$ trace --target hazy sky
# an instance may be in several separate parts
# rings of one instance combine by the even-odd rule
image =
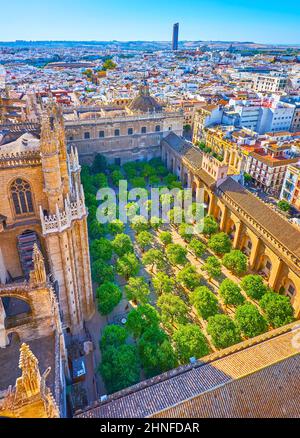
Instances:
[[[38,40],[171,40],[172,23],[179,21],[180,25],[180,40],[229,40],[250,41],[272,43],[300,43],[300,1],[264,0],[179,0],[66,0],[14,0],[8,1],[0,0],[0,41],[13,41],[17,39]]]

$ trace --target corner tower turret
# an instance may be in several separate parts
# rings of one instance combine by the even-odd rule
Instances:
[[[49,213],[54,214],[57,209],[57,205],[60,210],[64,208],[63,195],[63,189],[59,156],[59,143],[49,117],[48,113],[43,113],[42,119],[40,148],[44,181],[44,190],[47,196]]]

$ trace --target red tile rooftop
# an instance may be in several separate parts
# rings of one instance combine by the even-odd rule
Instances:
[[[257,145],[250,145],[252,146],[246,145],[248,146],[242,145],[240,146],[243,151],[248,152],[248,153],[253,152],[260,148],[262,146],[259,144],[255,144]]]
[[[292,135],[291,132],[287,131],[280,131],[278,132],[268,132],[264,135],[272,137],[291,136]]]
[[[281,157],[280,158],[276,157],[272,157],[271,155],[265,153],[258,150],[259,151],[251,152],[250,155],[251,155],[258,160],[270,165],[273,166],[287,165],[288,164],[297,163],[299,160],[299,158],[291,158],[293,159]]]

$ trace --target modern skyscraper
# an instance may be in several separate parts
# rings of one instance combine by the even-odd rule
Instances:
[[[172,46],[172,50],[178,50],[178,43],[179,27],[179,23],[175,23],[173,27],[173,33]]]

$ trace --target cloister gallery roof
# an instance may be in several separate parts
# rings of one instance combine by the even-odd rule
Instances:
[[[300,371],[300,357],[299,350],[293,340],[296,333],[297,323],[284,327],[241,343],[217,353],[213,353],[198,361],[196,365],[181,367],[112,395],[107,402],[103,403],[77,414],[77,417],[98,418],[161,417],[235,417],[250,416],[271,417],[299,416],[300,392],[300,382],[297,377]]]

